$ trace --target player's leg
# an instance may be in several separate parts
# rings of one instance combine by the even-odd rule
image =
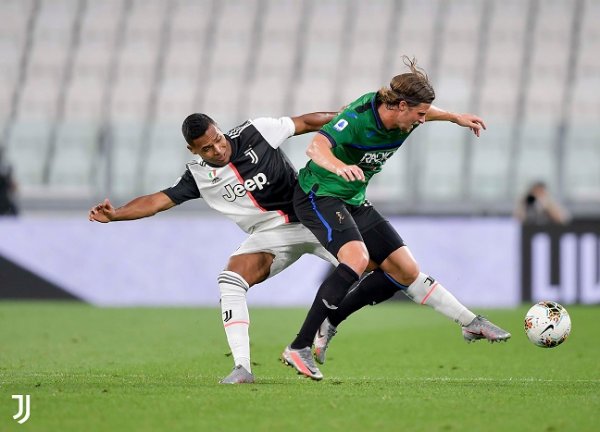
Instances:
[[[336,326],[357,310],[367,305],[375,305],[389,299],[401,288],[386,275],[380,267],[387,257],[395,251],[404,246],[404,241],[388,221],[384,219],[370,203],[366,202],[365,204],[354,209],[353,216],[358,225],[361,232],[371,260],[370,268],[374,268],[372,272],[362,278],[355,288],[345,297],[338,309],[329,313],[329,320],[332,325]],[[407,269],[408,274],[404,277],[407,281],[414,277],[414,269]]]
[[[398,286],[392,283],[389,278],[381,269],[377,268],[372,272],[364,276],[359,282],[347,295],[341,303],[339,308],[330,312],[328,317],[331,324],[336,327],[350,315],[363,307],[368,305],[373,306],[385,301],[389,299],[400,290]]]
[[[336,263],[335,258],[328,252],[322,248],[315,250],[318,243],[312,233],[302,225],[298,223],[290,223],[253,234],[247,238],[230,258],[226,270],[219,276],[219,285],[221,292],[221,301],[225,331],[234,360],[234,370],[221,382],[226,383],[253,382],[254,378],[251,374],[249,334],[249,315],[246,302],[246,292],[248,288],[265,280],[277,274],[295,262],[304,253],[314,251],[314,254],[332,263]]]
[[[318,197],[313,194],[305,194],[298,186],[295,191],[294,202],[296,214],[303,224],[312,231],[319,241],[332,255],[336,256],[340,264],[336,268],[324,281],[318,289],[315,299],[297,336],[291,344],[287,347],[282,355],[282,359],[285,363],[294,367],[299,372],[314,379],[321,379],[322,375],[314,363],[312,358],[311,347],[314,336],[322,322],[327,316],[329,310],[336,309],[350,288],[358,279],[358,275],[362,273],[368,264],[368,254],[357,227],[345,205],[341,200],[329,197]]]
[[[337,332],[336,327],[349,316],[366,305],[374,305],[382,302],[392,297],[400,288],[378,267],[390,253],[404,245],[403,241],[397,233],[389,224],[367,201],[364,205],[352,208],[352,214],[361,232],[371,258],[369,269],[375,269],[362,278],[358,284],[347,294],[336,310],[330,310],[327,317],[320,326],[313,341],[315,359],[321,364],[325,363],[326,352],[331,339]]]
[[[367,246],[372,251],[372,258],[379,266],[383,273],[374,272],[371,279],[367,278],[363,286],[363,291],[367,291],[376,284],[381,287],[386,287],[390,290],[393,284],[415,302],[428,305],[449,318],[463,325],[471,323],[475,316],[438,282],[420,271],[419,266],[409,249],[392,225],[382,217],[375,209],[371,208],[369,212],[363,211],[372,221],[380,218],[380,222],[365,230],[364,236]]]
[[[354,218],[363,229],[363,237],[373,261],[379,264],[380,268],[365,276],[353,290],[348,293],[337,310],[329,312],[328,319],[323,322],[314,338],[315,357],[319,363],[323,363],[330,340],[337,333],[337,326],[351,314],[367,305],[374,305],[386,300],[399,290],[419,304],[427,304],[439,312],[462,325],[463,335],[467,341],[485,338],[491,341],[507,340],[511,335],[482,317],[476,316],[462,304],[438,282],[421,272],[416,261],[394,228],[371,207],[366,205],[354,213]],[[373,225],[365,227],[368,221]]]
[[[396,284],[398,288],[416,303],[429,306],[440,313],[461,325],[464,338],[469,341],[485,338],[491,342],[507,340],[511,337],[510,333],[496,326],[481,316],[477,316],[467,308],[438,281],[420,271],[417,263],[407,246],[403,246],[392,252],[379,266],[391,282]],[[373,234],[378,235],[383,239],[390,236],[393,229],[390,225],[386,226],[382,224],[373,230]]]
[[[421,272],[417,263],[409,249],[392,225],[386,220],[371,206],[367,204],[354,212],[354,217],[359,225],[372,260],[379,265],[380,271],[375,271],[361,282],[362,288],[356,292],[355,296],[362,298],[363,305],[371,304],[382,299],[395,288],[402,291],[415,302],[428,305],[451,319],[464,325],[470,324],[476,316],[463,305],[438,282]],[[333,317],[334,322],[347,316],[345,308],[336,312],[340,315]],[[356,298],[354,308],[360,306],[360,301]]]
[[[410,299],[419,304],[427,305],[454,321],[464,326],[472,322],[475,316],[472,312],[463,305],[440,283],[431,277],[421,272],[415,260],[407,246],[403,246],[395,251],[381,264],[381,268],[387,275],[392,283],[396,283],[399,289],[403,291]]]
[[[253,382],[250,357],[249,329],[250,321],[246,300],[246,293],[249,287],[266,279],[273,261],[273,255],[263,252],[253,252],[255,253],[240,254],[231,256],[226,268],[218,277],[218,282],[220,293],[222,320],[227,339],[234,361],[234,371],[220,382],[224,383],[230,383]]]
[[[399,291],[399,289],[382,270],[378,268],[363,277],[359,282],[346,296],[342,301],[338,309],[329,311],[328,317],[323,321],[316,334],[313,342],[314,348],[314,355],[317,362],[321,364],[325,363],[326,352],[333,336],[337,333],[337,327],[347,318],[355,312],[367,305],[372,306],[388,300]]]

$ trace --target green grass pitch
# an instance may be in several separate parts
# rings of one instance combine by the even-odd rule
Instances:
[[[538,348],[529,343],[524,334],[522,320],[527,308],[479,311],[514,334],[508,344],[464,343],[458,326],[428,308],[410,304],[398,303],[366,308],[341,325],[321,369],[326,378],[317,383],[296,374],[277,360],[285,345],[291,341],[305,315],[306,309],[251,309],[253,369],[258,383],[251,385],[225,386],[217,383],[232,367],[218,309],[124,308],[96,308],[75,303],[32,303],[4,302],[0,306],[0,431],[299,431],[514,431],[600,431],[600,346],[598,339],[599,307],[569,306],[574,332],[563,345],[553,349]],[[20,426],[12,417],[18,409],[12,394],[31,394],[31,418]]]

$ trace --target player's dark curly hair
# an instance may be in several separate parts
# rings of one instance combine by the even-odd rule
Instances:
[[[410,72],[398,75],[392,78],[389,88],[385,87],[381,88],[377,93],[376,101],[378,105],[385,104],[388,106],[396,106],[403,100],[411,107],[424,103],[431,104],[435,98],[435,92],[431,84],[425,71],[417,66],[417,62],[414,56],[411,60],[408,56],[402,56],[404,64],[410,68]]]
[[[182,125],[182,133],[187,143],[191,145],[193,141],[201,136],[206,132],[210,125],[216,125],[215,121],[207,115],[202,113],[195,113],[188,116],[184,121]]]

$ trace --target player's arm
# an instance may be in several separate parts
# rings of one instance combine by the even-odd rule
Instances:
[[[115,209],[108,199],[105,200],[92,208],[89,213],[89,220],[105,223],[114,221],[133,220],[152,216],[159,212],[169,209],[176,205],[164,192],[155,192],[157,193],[138,197],[123,206]]]
[[[322,126],[326,124],[339,114],[338,112],[315,112],[291,118],[293,122],[295,127],[295,131],[294,135],[298,135],[310,132],[318,131]]]
[[[480,117],[467,113],[460,114],[447,111],[439,108],[433,105],[431,105],[425,117],[425,121],[448,121],[459,125],[471,129],[475,135],[479,137],[482,129],[486,130],[486,126],[484,122]]]
[[[332,146],[329,140],[319,132],[313,139],[306,152],[307,156],[316,164],[325,169],[337,175],[342,177],[347,181],[365,180],[364,174],[361,168],[355,165],[348,165],[334,156],[331,150]]]

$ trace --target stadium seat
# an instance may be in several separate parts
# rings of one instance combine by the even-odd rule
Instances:
[[[547,182],[554,190],[554,185],[557,163],[557,157],[555,152],[557,127],[549,124],[530,122],[524,125],[519,145],[519,152],[517,156],[516,167],[516,184],[517,190],[523,190],[535,181],[542,180]]]
[[[35,121],[27,120],[16,121],[12,128],[12,131],[8,145],[8,160],[13,162],[15,169],[15,174],[17,182],[26,188],[31,187],[37,187],[43,185],[43,177],[42,177],[48,143],[48,135],[50,128],[50,122],[41,120]]]
[[[55,152],[51,162],[49,184],[59,189],[71,190],[78,188],[84,191],[90,190],[93,185],[92,173],[94,172],[93,166],[99,155],[98,148],[98,127],[96,123],[79,121],[60,124],[57,131]]]
[[[432,123],[427,125],[425,137],[419,139],[418,143],[410,142],[406,145],[415,144],[419,145],[419,153],[421,160],[421,186],[423,198],[432,202],[457,200],[461,197],[462,175],[464,168],[464,147],[467,137],[467,131],[461,128],[457,128],[447,124],[439,123]],[[415,138],[411,136],[411,141]]]
[[[125,199],[135,194],[141,193],[138,186],[140,182],[137,173],[138,162],[142,148],[142,126],[141,122],[136,122],[119,120],[111,123],[110,138],[110,147],[111,161],[110,174],[112,186],[112,191],[105,191],[111,193],[115,196]]]
[[[472,198],[476,201],[487,202],[508,199],[507,181],[506,180],[510,173],[511,155],[512,129],[508,121],[497,118],[484,116],[487,123],[488,128],[479,139],[474,139],[472,147],[470,191]]]
[[[172,124],[161,122],[153,126],[151,134],[150,141],[140,156],[146,166],[143,171],[144,175],[143,184],[143,193],[150,193],[161,190],[173,185],[179,176],[183,174],[185,170],[187,161],[191,160],[194,156],[187,150],[185,141],[181,135],[179,123]]]
[[[587,122],[573,122],[569,123],[565,139],[564,149],[565,153],[564,161],[565,167],[565,194],[569,199],[587,201],[592,200],[596,201],[600,200],[600,128],[596,121],[595,123]]]

